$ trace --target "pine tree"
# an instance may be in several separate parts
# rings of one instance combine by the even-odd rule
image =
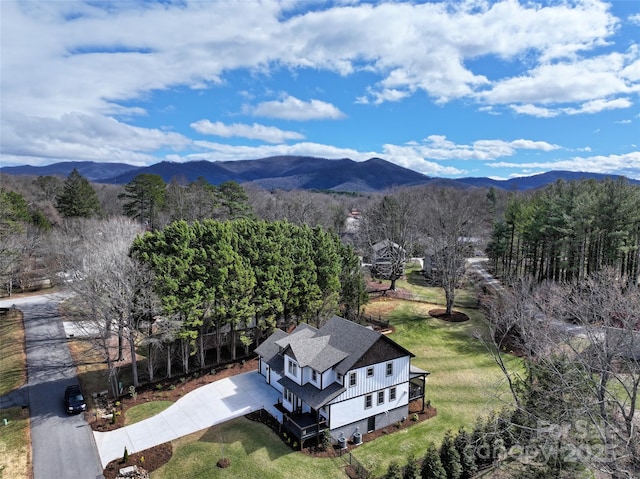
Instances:
[[[384,477],[384,479],[400,479],[402,478],[401,469],[399,465],[396,461],[392,461],[389,465],[388,469]]]
[[[404,469],[403,476],[402,474],[402,479],[418,479],[420,476],[420,470],[418,462],[413,454],[409,456],[407,464]]]
[[[455,438],[454,443],[456,449],[460,457],[460,463],[462,468],[461,479],[469,479],[474,476],[477,471],[477,467],[475,463],[474,450],[473,446],[471,443],[471,436],[462,428],[461,428]]]
[[[421,472],[421,479],[447,479],[447,475],[439,456],[437,448],[433,442],[429,442],[428,444],[426,453],[424,457]]]
[[[446,472],[448,479],[460,479],[462,472],[462,467],[460,461],[460,456],[454,444],[451,431],[447,431],[444,437],[439,451],[442,464]]]
[[[165,201],[166,191],[165,184],[161,176],[154,174],[139,174],[129,183],[124,187],[126,191],[118,196],[121,199],[129,200],[123,206],[123,210],[126,215],[137,220],[146,225],[152,230],[157,227],[157,216],[160,210],[164,205]]]
[[[84,177],[75,168],[69,175],[64,184],[62,193],[57,196],[57,207],[60,213],[65,217],[82,217],[87,218],[101,214],[101,206],[96,192],[88,180]]]

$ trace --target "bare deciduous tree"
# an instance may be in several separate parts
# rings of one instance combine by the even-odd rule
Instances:
[[[640,381],[640,319],[638,315],[640,292],[637,285],[624,282],[611,270],[605,270],[578,284],[550,283],[534,286],[529,282],[523,282],[500,294],[501,298],[489,302],[487,313],[495,340],[496,357],[510,383],[516,406],[517,427],[538,431],[527,436],[531,440],[541,440],[540,424],[545,424],[559,434],[554,451],[555,467],[562,467],[569,453],[580,452],[580,459],[588,462],[589,466],[615,478],[637,477],[640,470],[637,458],[640,451],[637,410]],[[519,378],[505,368],[502,355],[515,349],[525,357],[525,375]]]

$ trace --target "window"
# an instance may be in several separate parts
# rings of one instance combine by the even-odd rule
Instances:
[[[374,373],[374,368],[372,367],[368,367],[366,371],[366,376],[369,377],[373,377]]]
[[[290,359],[289,358],[288,367],[288,371],[290,375],[298,377],[297,376],[297,363]]]
[[[372,406],[372,396],[373,395],[369,394],[365,396],[365,409],[373,407]]]
[[[316,370],[312,370],[312,380],[313,382],[317,382],[317,374]]]
[[[387,376],[391,376],[393,373],[393,362],[388,362],[386,365],[386,374]]]
[[[380,405],[384,403],[384,391],[379,391],[377,395],[377,404]]]
[[[343,382],[343,375],[339,373],[337,373],[337,380],[341,385]]]
[[[356,385],[356,372],[351,372],[349,376],[349,386],[352,387]]]
[[[293,393],[287,389],[285,388],[283,388],[283,392],[285,401],[289,402],[289,403],[293,404],[294,398]]]
[[[389,401],[394,401],[396,398],[396,387],[391,387],[389,391]]]

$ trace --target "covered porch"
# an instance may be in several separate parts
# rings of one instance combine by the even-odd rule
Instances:
[[[328,429],[327,422],[325,418],[321,416],[317,411],[313,410],[309,412],[289,412],[279,403],[277,406],[282,413],[282,425],[285,431],[297,438],[301,450],[304,446],[305,441],[319,437],[324,430]]]
[[[411,364],[410,369],[409,394],[409,402],[420,400],[422,401],[422,413],[425,409],[425,397],[426,381],[427,377],[430,373]]]

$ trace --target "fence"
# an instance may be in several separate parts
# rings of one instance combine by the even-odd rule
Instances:
[[[351,452],[344,450],[340,450],[339,454],[343,459],[346,464],[346,474],[349,478],[354,479],[368,479],[372,477],[370,472],[353,456]]]

